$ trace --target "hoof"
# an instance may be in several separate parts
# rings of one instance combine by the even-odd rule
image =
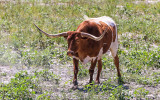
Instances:
[[[100,82],[99,81],[95,81],[95,84],[100,84]]]
[[[118,80],[118,84],[120,85],[122,85],[126,82],[124,82],[122,77],[119,77]]]
[[[78,85],[75,85],[71,88],[74,90],[78,89]]]
[[[74,86],[78,85],[78,83],[76,79],[75,81],[73,81]]]
[[[94,85],[96,83],[93,81],[88,83],[90,85]]]

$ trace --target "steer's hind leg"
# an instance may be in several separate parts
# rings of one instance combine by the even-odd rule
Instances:
[[[118,77],[121,77],[119,65],[119,59],[117,53],[118,49],[116,48],[112,48],[110,49],[111,51],[112,56],[114,59],[114,63],[117,69],[117,73]]]
[[[100,84],[98,83],[100,83],[100,79],[99,79],[101,71],[102,71],[102,60],[100,60],[102,59],[98,60],[98,67],[97,65],[98,69],[96,80],[96,83]]]
[[[111,51],[111,52],[114,59],[114,63],[116,67],[117,71],[118,78],[118,82],[119,84],[123,84],[124,83],[121,77],[121,75],[119,65],[119,58],[116,50],[115,52],[112,48]]]
[[[119,77],[121,77],[119,65],[119,58],[117,54],[114,58],[114,63],[116,67],[117,71],[118,78]]]
[[[118,49],[118,44],[117,39],[112,45],[110,49],[111,51],[112,56],[114,59],[114,63],[116,67],[117,71],[118,79],[119,84],[123,83],[123,79],[122,81],[121,76],[119,65],[119,58],[117,53]]]
[[[119,65],[119,59],[117,54],[114,58],[114,63],[117,69],[118,80],[118,84],[120,84],[120,85],[124,83],[123,78],[121,76]]]

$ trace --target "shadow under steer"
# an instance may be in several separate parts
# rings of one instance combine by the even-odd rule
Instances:
[[[83,87],[79,87],[77,86],[76,88],[72,88],[73,90],[78,89],[80,91],[85,93],[90,92],[92,91],[97,93],[102,92],[103,92],[116,89],[117,88],[121,88],[127,90],[129,89],[129,86],[122,84],[125,82],[121,81],[120,80],[120,84],[117,85],[113,84],[106,82],[108,83],[104,82],[100,84],[96,84],[93,82],[88,84]]]

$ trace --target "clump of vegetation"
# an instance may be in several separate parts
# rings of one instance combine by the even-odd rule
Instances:
[[[41,93],[42,91],[38,84],[38,81],[34,76],[30,75],[25,71],[23,72],[17,73],[15,76],[15,78],[12,78],[9,84],[3,84],[3,82],[0,86],[0,99],[30,99],[35,98],[35,94],[37,93]]]
[[[29,99],[31,100],[37,98],[42,99],[46,93],[49,93],[44,91],[43,92],[42,86],[40,84],[44,81],[54,81],[55,84],[58,84],[59,82],[58,76],[57,76],[49,71],[47,70],[43,70],[38,72],[36,71],[32,74],[30,74],[26,71],[22,71],[18,73],[15,74],[14,78],[12,78],[10,82],[7,84],[5,84],[1,83],[0,86],[0,99]],[[44,97],[47,98],[47,96]],[[42,95],[43,93],[43,97]]]

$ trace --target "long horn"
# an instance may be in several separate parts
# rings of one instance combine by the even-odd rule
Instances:
[[[39,31],[43,33],[47,36],[53,38],[64,36],[67,36],[67,32],[60,33],[56,34],[49,34],[43,31],[35,24],[34,24]]]
[[[97,41],[101,40],[104,36],[106,32],[106,30],[109,28],[106,28],[102,35],[98,37],[95,36],[88,33],[81,32],[81,36],[83,37],[87,37],[96,41]]]

